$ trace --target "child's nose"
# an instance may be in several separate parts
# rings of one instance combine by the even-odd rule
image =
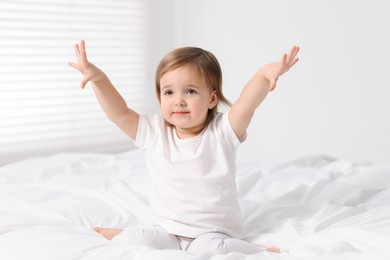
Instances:
[[[182,95],[177,95],[176,99],[175,100],[175,105],[178,106],[185,106],[186,103],[185,100]]]

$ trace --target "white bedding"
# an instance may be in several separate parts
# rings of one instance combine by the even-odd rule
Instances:
[[[149,188],[149,181],[142,153],[137,149],[125,153],[113,155],[83,154],[62,154],[44,158],[37,158],[0,167],[0,260],[27,259],[67,259],[137,259],[142,260],[155,259],[211,259],[215,260],[260,259],[390,259],[390,166],[342,161],[323,156],[308,157],[290,161],[263,161],[242,163],[238,165],[237,181],[245,227],[247,234],[245,239],[262,246],[282,247],[284,254],[265,253],[250,255],[232,253],[225,255],[213,255],[209,253],[192,255],[182,251],[168,250],[158,250],[148,247],[125,245],[109,241],[92,231],[94,226],[114,227],[148,226],[152,218],[147,205]]]

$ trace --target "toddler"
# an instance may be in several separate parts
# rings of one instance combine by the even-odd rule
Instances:
[[[69,63],[69,65],[80,71],[84,77],[80,84],[82,89],[90,82],[100,105],[110,120],[114,122],[122,131],[128,135],[135,145],[144,151],[148,169],[151,176],[152,191],[149,204],[155,217],[154,226],[147,228],[134,228],[124,229],[95,227],[96,231],[108,239],[138,245],[146,245],[161,249],[177,249],[195,253],[205,252],[226,253],[234,251],[249,254],[265,251],[263,248],[242,240],[244,236],[235,180],[235,165],[236,149],[246,138],[246,131],[255,111],[270,91],[274,90],[279,76],[288,71],[298,60],[297,55],[299,48],[294,46],[289,53],[283,55],[281,61],[262,66],[243,89],[238,100],[231,105],[222,92],[222,75],[220,65],[213,54],[200,48],[192,47],[178,48],[167,54],[159,64],[156,73],[156,91],[161,113],[153,115],[140,115],[129,107],[104,72],[88,61],[84,41],[74,47],[78,63]],[[227,104],[230,108],[224,113],[218,112],[219,103]],[[278,248],[269,248],[268,251],[279,252]]]

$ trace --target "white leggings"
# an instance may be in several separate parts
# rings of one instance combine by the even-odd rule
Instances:
[[[264,249],[248,242],[238,239],[232,238],[224,234],[215,232],[216,233],[205,233],[194,239],[182,237],[170,234],[166,230],[161,227],[157,227],[153,228],[137,228],[125,229],[111,240],[114,241],[135,245],[141,245],[150,246],[159,249],[171,249],[184,250],[193,253],[197,253],[212,252],[218,254],[225,254],[231,252],[240,252],[246,254],[253,254],[264,251]]]

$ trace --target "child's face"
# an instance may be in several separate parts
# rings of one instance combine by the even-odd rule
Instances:
[[[187,138],[198,135],[205,126],[208,110],[213,108],[217,103],[217,97],[214,91],[206,85],[205,81],[190,65],[185,65],[164,74],[160,79],[161,95],[161,112],[166,121],[175,126],[177,134],[180,138]]]

